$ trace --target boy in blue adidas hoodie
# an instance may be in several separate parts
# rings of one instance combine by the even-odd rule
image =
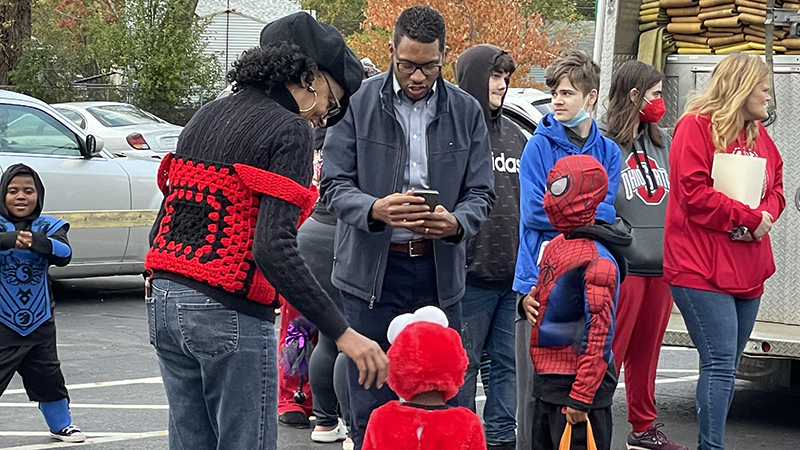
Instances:
[[[539,272],[539,261],[542,248],[559,233],[551,224],[543,207],[543,201],[548,173],[558,159],[571,155],[589,155],[598,160],[609,175],[607,195],[597,209],[596,220],[612,224],[616,216],[614,203],[620,180],[621,154],[617,144],[603,136],[589,113],[597,107],[599,84],[599,66],[584,51],[573,51],[557,59],[545,71],[545,81],[552,94],[553,113],[548,114],[540,121],[534,134],[527,144],[520,162],[519,176],[520,190],[520,239],[513,288],[518,294],[518,310],[516,332],[517,389],[518,409],[518,449],[530,449],[533,398],[531,380],[533,376],[533,367],[528,354],[531,328],[525,314],[535,322],[534,294]]]
[[[69,263],[72,253],[67,237],[69,224],[62,220],[42,214],[45,187],[35,170],[23,164],[15,164],[8,167],[0,179],[0,267],[0,364],[0,396],[6,390],[15,372],[19,373],[30,400],[38,403],[53,438],[61,441],[77,443],[85,440],[83,433],[73,424],[68,406],[69,398],[57,353],[55,321],[52,313],[48,269],[50,265],[64,266]]]

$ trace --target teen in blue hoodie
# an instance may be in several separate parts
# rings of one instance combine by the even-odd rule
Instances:
[[[539,274],[539,257],[544,246],[560,233],[551,225],[543,206],[547,174],[558,160],[567,156],[582,154],[592,156],[601,163],[609,175],[607,195],[597,208],[596,219],[608,223],[613,223],[616,216],[614,204],[620,178],[621,154],[617,144],[603,136],[588,111],[594,110],[598,100],[599,80],[599,66],[584,51],[573,51],[557,59],[546,70],[545,81],[552,94],[554,112],[545,116],[539,123],[533,136],[527,143],[520,162],[519,176],[520,188],[520,239],[513,288],[518,294],[518,310],[516,336],[516,353],[518,385],[518,448],[530,448],[532,405],[531,384],[524,381],[533,378],[533,368],[528,355],[531,326],[525,316],[535,321],[534,291]]]

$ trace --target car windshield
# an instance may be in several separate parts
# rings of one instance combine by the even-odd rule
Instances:
[[[5,152],[23,154],[35,154],[73,156],[80,156],[80,147],[78,139],[74,133],[47,112],[31,107],[0,103],[0,152]]]
[[[166,122],[159,118],[149,113],[134,106],[125,104],[118,105],[107,105],[87,108],[87,111],[90,113],[102,124],[107,127],[118,127],[145,124],[161,124]]]
[[[78,113],[72,110],[64,108],[60,108],[56,107],[55,109],[58,111],[74,123],[83,129],[86,129],[86,123],[83,117]]]
[[[541,100],[533,102],[533,106],[544,115],[546,115],[551,112],[553,112],[552,102],[550,98],[545,100]]]

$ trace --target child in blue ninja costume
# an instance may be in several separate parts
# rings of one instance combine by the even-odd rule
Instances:
[[[66,442],[83,442],[85,438],[82,432],[74,425],[68,407],[69,399],[56,348],[56,330],[51,308],[48,269],[50,265],[64,266],[69,263],[72,254],[67,237],[69,224],[62,220],[41,214],[44,197],[44,187],[37,173],[31,168],[23,164],[9,166],[0,179],[0,193],[4,194],[0,206],[0,396],[6,390],[15,372],[20,374],[29,399],[38,403],[53,438]]]

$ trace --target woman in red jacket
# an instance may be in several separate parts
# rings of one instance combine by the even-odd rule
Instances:
[[[769,69],[757,56],[738,54],[725,58],[714,70],[708,88],[690,100],[684,115],[677,124],[669,159],[671,192],[667,204],[664,246],[664,277],[669,284],[675,302],[681,311],[690,335],[699,352],[702,365],[696,394],[699,428],[699,449],[724,449],[723,439],[727,414],[733,396],[735,372],[756,318],[764,281],[774,273],[775,267],[768,232],[785,207],[782,182],[782,158],[760,121],[768,116],[766,106],[769,96]],[[760,204],[754,209],[713,189],[712,165],[716,153],[729,153],[767,159]]]

